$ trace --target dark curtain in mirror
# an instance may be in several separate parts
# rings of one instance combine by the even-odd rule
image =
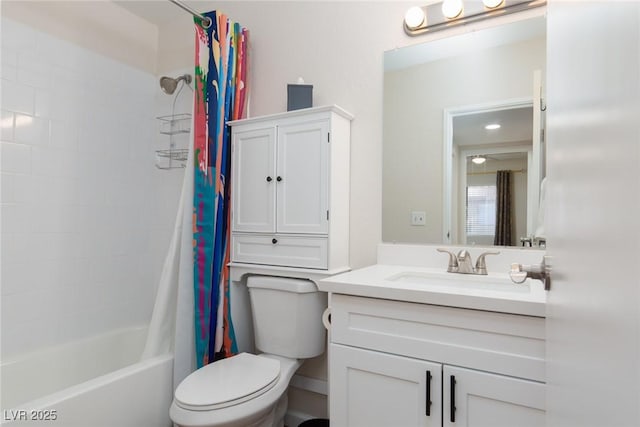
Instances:
[[[505,246],[512,245],[512,173],[508,170],[497,171],[496,186],[496,224],[494,241],[494,245]]]

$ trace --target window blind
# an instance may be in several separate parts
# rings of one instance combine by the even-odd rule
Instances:
[[[468,236],[476,236],[481,235],[483,236],[494,235],[495,231],[496,209],[496,185],[490,185],[488,186],[471,186],[467,187],[467,199],[466,232]]]

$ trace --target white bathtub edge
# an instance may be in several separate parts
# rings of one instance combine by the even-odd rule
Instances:
[[[61,390],[50,394],[41,398],[35,399],[10,409],[13,410],[41,410],[46,408],[50,408],[58,402],[82,395],[83,394],[99,388],[109,383],[112,383],[126,376],[140,372],[150,367],[173,359],[173,353],[166,354],[146,359],[134,364],[70,387]]]

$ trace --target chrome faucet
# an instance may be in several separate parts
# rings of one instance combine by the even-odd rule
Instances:
[[[463,249],[458,252],[457,256],[458,270],[457,272],[463,274],[474,274],[474,270],[472,262],[472,258],[469,252]]]
[[[445,249],[437,248],[437,251],[449,254],[449,260],[447,272],[465,274],[487,275],[486,261],[485,260],[486,255],[496,255],[500,253],[499,251],[488,251],[481,254],[478,258],[474,267],[472,262],[472,258],[469,252],[464,249],[460,250],[457,255]]]

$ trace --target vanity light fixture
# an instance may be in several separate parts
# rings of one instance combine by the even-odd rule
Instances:
[[[493,9],[499,6],[503,3],[504,0],[483,0],[483,2],[484,6],[490,9]]]
[[[458,25],[467,24],[497,16],[502,16],[539,7],[546,6],[547,0],[443,0],[442,2],[420,7],[416,6],[409,9],[405,15],[404,22],[404,29],[407,34],[415,36],[448,28]]]
[[[473,163],[479,165],[485,163],[486,159],[487,161],[486,157],[479,155],[475,155],[471,160]]]
[[[501,128],[501,125],[496,123],[492,123],[485,126],[485,129],[488,130],[495,130]]]
[[[458,17],[463,11],[464,6],[462,0],[444,0],[442,3],[442,12],[444,16],[448,19],[453,19]]]
[[[413,29],[420,27],[424,22],[426,17],[423,9],[416,6],[409,8],[405,15],[405,23],[408,28]]]

